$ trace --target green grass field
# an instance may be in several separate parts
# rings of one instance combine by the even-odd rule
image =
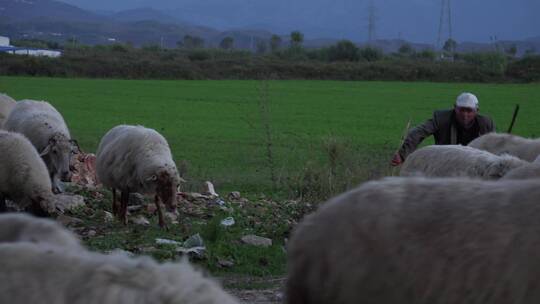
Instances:
[[[482,113],[489,113],[494,119],[500,132],[508,127],[515,103],[519,103],[522,107],[513,133],[525,136],[540,136],[540,126],[537,122],[540,112],[540,84],[463,84],[375,82],[299,81],[269,81],[265,91],[261,81],[211,81],[101,80],[15,77],[0,77],[0,90],[19,100],[26,98],[50,101],[64,116],[73,135],[85,151],[95,151],[101,137],[112,127],[119,124],[140,124],[156,129],[166,137],[170,144],[177,163],[187,163],[185,176],[193,186],[204,180],[214,181],[218,191],[240,190],[254,193],[271,192],[270,169],[267,147],[266,131],[270,129],[273,166],[278,182],[276,192],[287,192],[280,187],[296,177],[310,162],[315,165],[327,162],[329,152],[325,150],[325,142],[339,143],[356,162],[368,164],[377,173],[365,176],[380,175],[388,171],[387,162],[399,142],[402,131],[408,120],[414,125],[430,117],[432,110],[450,107],[456,96],[463,91],[471,91],[479,97]],[[263,122],[259,102],[266,94],[270,110],[268,123]]]

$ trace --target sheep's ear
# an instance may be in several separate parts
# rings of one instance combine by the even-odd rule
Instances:
[[[153,175],[149,177],[145,180],[148,181],[156,181],[157,179],[157,175]]]
[[[51,144],[48,145],[41,151],[39,155],[41,156],[45,156],[46,155],[50,152],[51,146]]]

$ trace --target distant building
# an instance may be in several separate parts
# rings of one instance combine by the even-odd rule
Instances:
[[[64,52],[57,50],[41,49],[37,48],[19,47],[14,46],[10,45],[10,40],[8,37],[0,36],[0,52],[22,55],[37,56],[56,57],[60,57]]]
[[[8,37],[0,36],[0,46],[10,46],[10,39]]]

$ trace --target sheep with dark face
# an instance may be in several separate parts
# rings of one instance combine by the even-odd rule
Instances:
[[[112,189],[113,195],[113,213],[117,214],[123,222],[127,224],[127,206],[129,198],[129,193],[136,192],[154,195],[158,213],[160,226],[164,227],[165,223],[159,201],[163,202],[169,211],[176,211],[176,191],[180,178],[168,144],[164,137],[155,130],[140,126],[118,125],[105,134],[99,145],[96,158],[96,168],[98,179],[103,185]],[[116,188],[121,191],[120,207],[116,206]]]
[[[5,130],[21,133],[26,136],[39,152],[44,161],[47,166],[52,184],[53,192],[57,193],[61,192],[61,186],[60,181],[70,182],[70,163],[71,155],[79,150],[76,141],[72,140],[66,124],[61,114],[51,105],[44,101],[23,100],[18,102],[9,115],[4,125]]]
[[[489,133],[475,139],[468,144],[468,146],[478,149],[488,151],[497,155],[508,154],[530,162],[533,162],[540,154],[540,139],[533,139],[521,137],[516,135],[501,133]]]
[[[503,304],[540,304],[540,264],[536,258],[540,253],[540,179],[513,181],[487,181],[464,178],[408,178],[390,178],[366,183],[325,203],[313,214],[308,216],[296,227],[288,246],[287,304],[354,304],[359,303],[382,304],[394,303],[407,304],[475,304],[480,303]]]
[[[499,156],[486,151],[476,149],[471,147],[458,145],[434,145],[432,146],[427,146],[417,150],[408,156],[401,169],[400,176],[413,176],[418,175],[436,177],[466,176],[470,177],[486,179],[498,179],[505,175],[509,171],[519,167],[530,165],[531,163],[510,155],[505,155]]]
[[[38,215],[44,215],[56,211],[55,206],[56,200],[51,190],[51,182],[45,165],[34,146],[22,134],[0,130],[0,210],[6,211],[5,199],[8,198],[16,203],[21,209],[26,210]]]

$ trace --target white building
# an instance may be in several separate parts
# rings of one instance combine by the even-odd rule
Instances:
[[[43,49],[23,47],[16,47],[10,45],[10,40],[8,37],[0,36],[0,52],[3,52],[13,54],[24,55],[35,56],[58,57],[62,56],[62,51],[56,50]]]
[[[0,46],[10,46],[10,39],[8,37],[0,36]]]

